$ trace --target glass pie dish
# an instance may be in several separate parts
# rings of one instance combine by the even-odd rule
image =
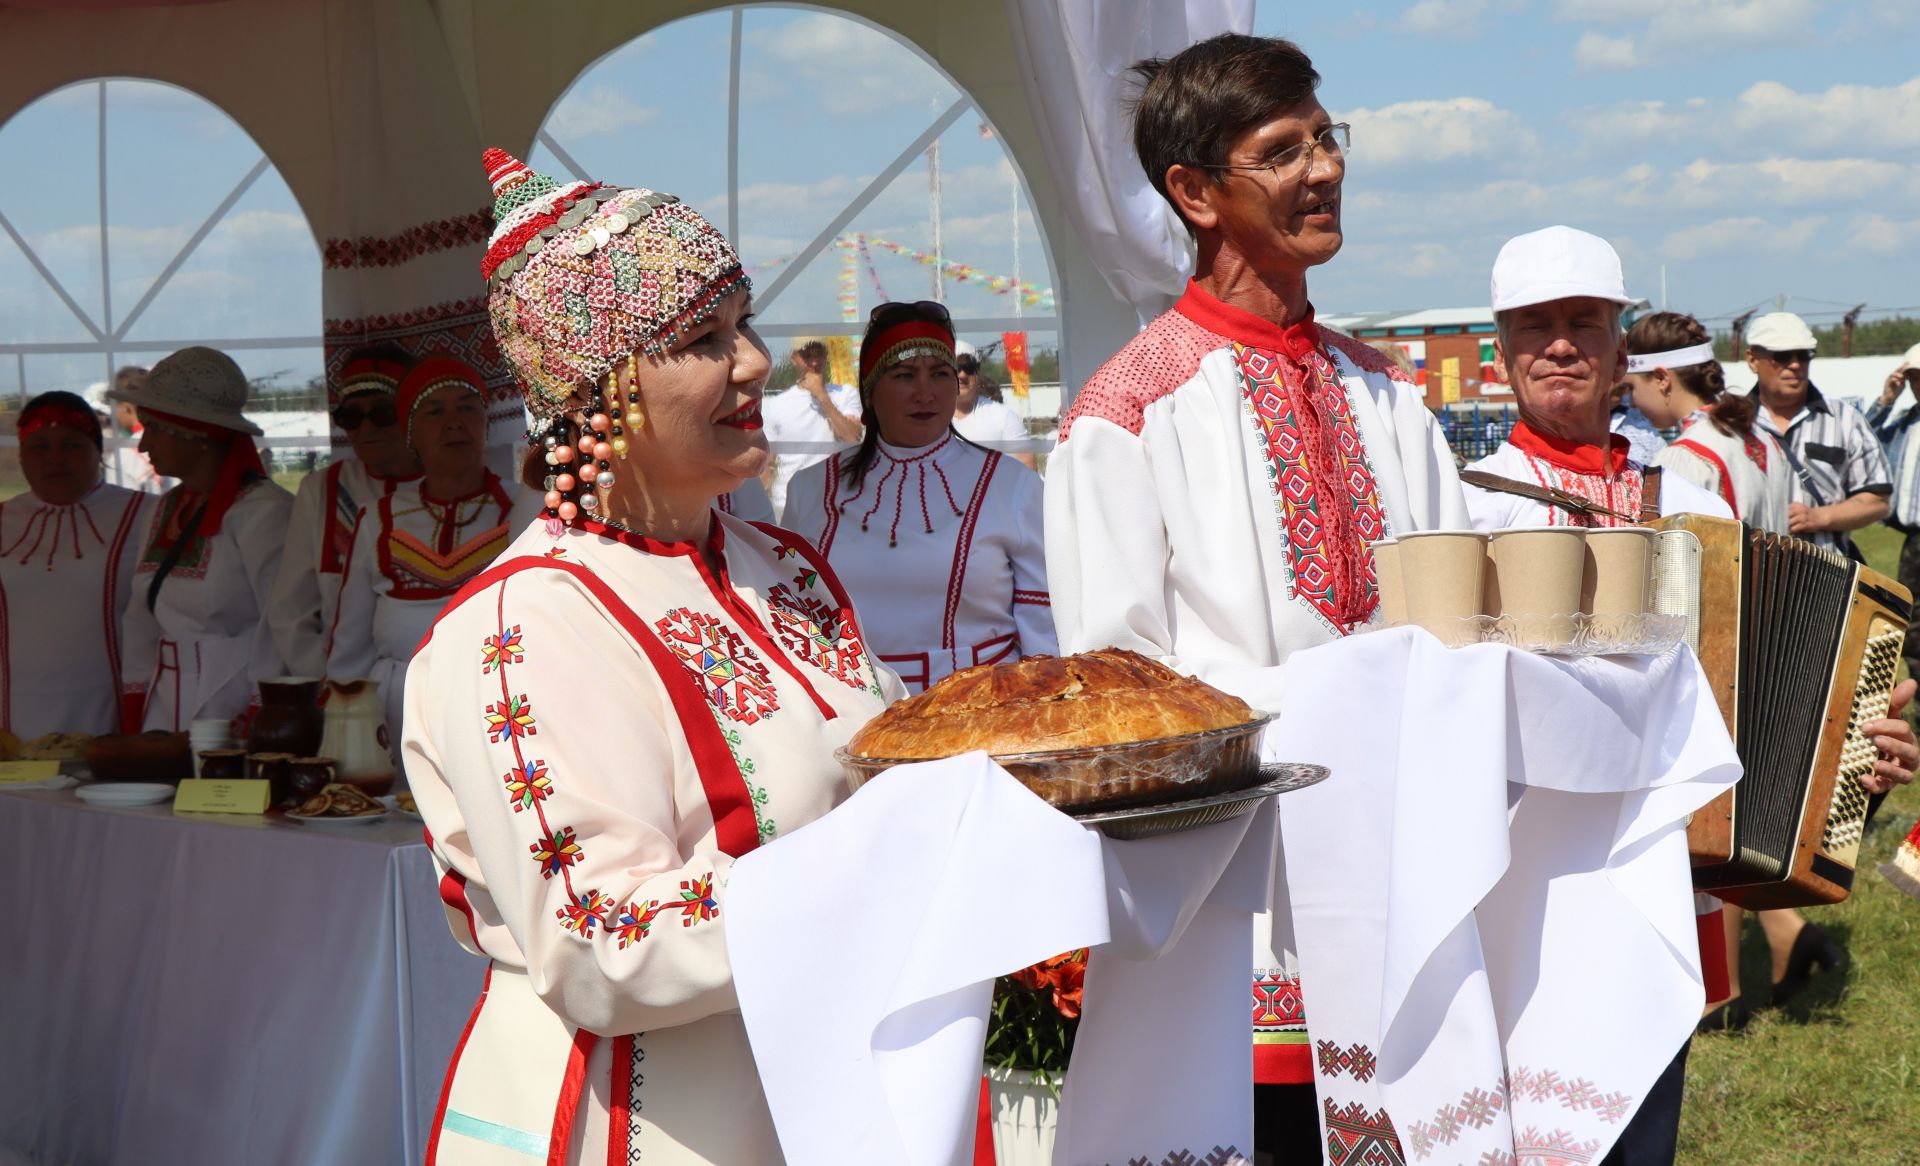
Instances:
[[[1261,781],[1259,746],[1260,733],[1274,718],[1269,714],[1238,725],[1153,740],[1053,750],[992,755],[993,760],[1056,809],[1079,811],[1181,801],[1247,788]],[[932,759],[867,758],[841,749],[835,753],[856,788],[891,768]]]

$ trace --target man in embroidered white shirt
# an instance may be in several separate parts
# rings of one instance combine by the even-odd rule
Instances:
[[[1371,541],[1412,530],[1468,526],[1452,456],[1419,393],[1385,355],[1314,324],[1306,273],[1339,252],[1347,126],[1335,123],[1313,93],[1320,79],[1302,50],[1284,40],[1225,34],[1135,69],[1146,82],[1135,112],[1134,145],[1150,180],[1176,211],[1197,242],[1197,270],[1184,296],[1098,371],[1073,401],[1047,474],[1046,544],[1054,616],[1063,653],[1116,645],[1146,654],[1272,711],[1281,707],[1287,658],[1297,650],[1330,642],[1378,619]],[[1253,1002],[1256,1149],[1285,1161],[1318,1160],[1320,1141],[1301,992],[1292,953],[1290,906],[1283,901],[1255,928]]]

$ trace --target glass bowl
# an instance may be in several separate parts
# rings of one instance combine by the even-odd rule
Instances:
[[[1063,810],[1086,810],[1179,801],[1242,789],[1260,782],[1259,737],[1274,716],[1266,715],[1240,725],[1139,742],[993,755],[992,759],[1049,804]],[[933,759],[890,759],[853,755],[843,748],[835,752],[855,788],[891,768]]]

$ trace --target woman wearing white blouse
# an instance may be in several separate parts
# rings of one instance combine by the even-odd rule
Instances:
[[[783,523],[817,547],[849,587],[877,656],[915,693],[958,669],[1057,651],[1044,560],[1042,483],[1038,475],[1007,456],[975,446],[952,429],[959,388],[951,321],[942,305],[924,302],[882,304],[873,311],[861,350],[861,388],[865,434],[858,449],[804,470],[790,483]]]
[[[50,732],[114,733],[121,727],[120,688],[121,622],[139,546],[137,535],[156,498],[103,482],[103,434],[99,418],[80,396],[65,392],[49,392],[31,399],[19,414],[20,461],[29,491],[0,505],[0,726],[26,740]]]

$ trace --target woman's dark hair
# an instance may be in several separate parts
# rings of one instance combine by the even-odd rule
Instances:
[[[97,413],[83,398],[71,392],[55,390],[42,393],[30,399],[22,409],[17,419],[16,431],[24,428],[36,413],[49,409],[69,410],[85,416],[92,421],[90,428],[83,429],[98,448],[103,449],[103,432]]]
[[[979,396],[997,402],[1003,402],[1003,390],[999,383],[983,375],[976,374]]]
[[[1727,392],[1723,371],[1717,359],[1701,363],[1667,370],[1683,387],[1707,403],[1710,420],[1723,433],[1745,437],[1751,435],[1757,409],[1749,397]],[[1704,325],[1690,315],[1663,310],[1637,319],[1626,334],[1626,345],[1629,355],[1644,355],[1671,351],[1709,343],[1712,338]]]
[[[1234,142],[1247,130],[1289,110],[1314,94],[1321,79],[1307,55],[1290,40],[1224,33],[1190,46],[1171,57],[1139,61],[1130,70],[1144,83],[1132,110],[1135,151],[1153,188],[1179,212],[1166,187],[1167,170],[1176,163],[1208,169],[1219,180]]]

